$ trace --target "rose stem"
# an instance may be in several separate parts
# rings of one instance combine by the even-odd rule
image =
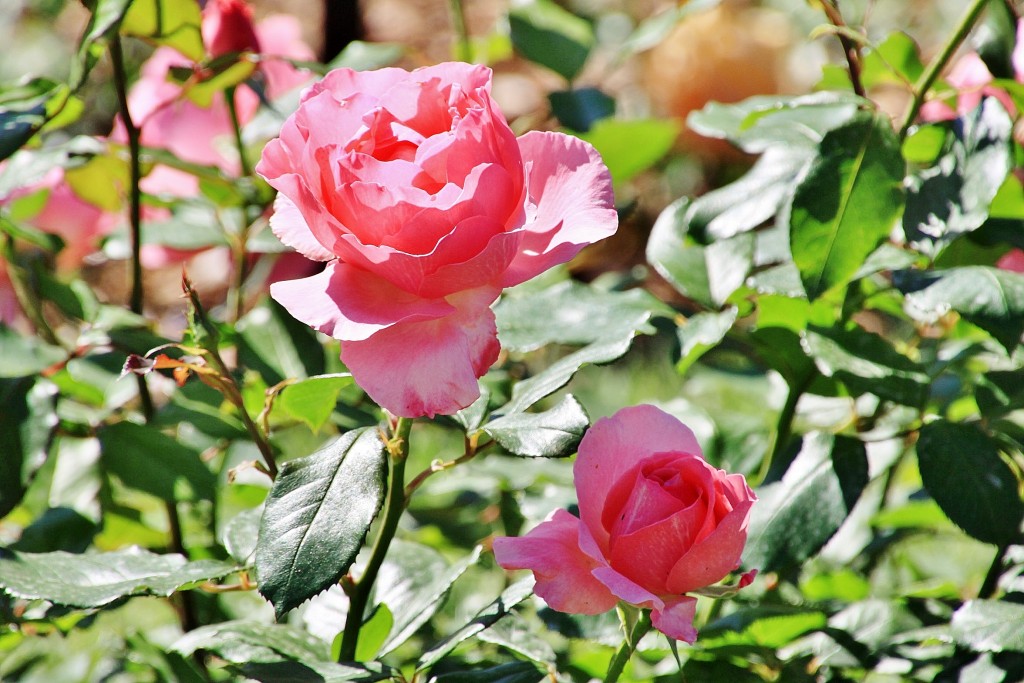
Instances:
[[[847,26],[838,7],[838,0],[822,0],[821,5],[830,22],[838,29],[837,35],[839,39],[848,63],[848,69],[853,89],[858,96],[865,97],[865,91],[861,79],[861,58],[859,46],[846,33]]]
[[[131,240],[131,278],[130,309],[134,314],[142,315],[144,306],[144,296],[141,259],[141,195],[140,132],[133,122],[128,104],[127,93],[127,81],[124,56],[119,35],[115,34],[110,40],[109,49],[120,112],[128,140],[130,181],[129,194],[129,220]],[[142,410],[146,422],[151,421],[154,410],[145,375],[137,374],[136,378]]]
[[[915,121],[926,96],[940,73],[946,66],[960,45],[965,40],[979,18],[988,0],[975,0],[965,13],[955,31],[936,57],[932,60],[916,82],[913,92],[913,97],[900,129],[900,137],[904,138]]]
[[[469,62],[472,56],[472,50],[470,40],[466,23],[464,9],[461,0],[449,0],[450,11],[456,40],[455,49],[455,56],[458,61]]]
[[[631,631],[626,636],[610,662],[605,678],[603,683],[615,683],[619,678],[641,638],[650,630],[652,625],[649,610],[642,610],[639,618]]]
[[[369,595],[397,528],[406,503],[404,474],[409,448],[409,436],[413,418],[398,418],[392,437],[387,444],[391,470],[383,520],[373,547],[370,559],[360,579],[347,590],[350,602],[338,658],[339,662],[354,661],[363,618]]]
[[[229,303],[228,310],[232,311],[233,321],[241,317],[244,307],[243,285],[248,273],[246,258],[246,248],[250,224],[250,211],[251,202],[249,193],[245,193],[245,199],[243,207],[243,224],[236,240],[232,242],[232,246],[235,280],[229,292]],[[239,168],[243,178],[250,178],[252,174],[245,147],[235,98],[236,86],[231,86],[224,91],[239,157]]]

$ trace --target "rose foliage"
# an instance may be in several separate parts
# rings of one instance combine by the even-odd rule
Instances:
[[[337,2],[294,16],[244,0],[48,0],[0,13],[0,511],[0,681],[525,683],[828,682],[994,683],[1024,680],[1024,50],[1020,2],[993,0],[897,3],[696,1],[680,3],[521,1],[507,3]],[[362,36],[333,55],[339,34],[316,35],[343,8],[358,8]]]

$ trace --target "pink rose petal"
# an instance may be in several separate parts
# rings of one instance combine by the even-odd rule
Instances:
[[[457,311],[449,316],[432,320],[403,321],[381,330],[364,341],[343,341],[341,357],[356,378],[361,378],[360,385],[373,400],[396,415],[408,417],[450,414],[468,406],[480,396],[477,380],[497,358],[500,348],[497,340],[494,316],[489,307],[498,294],[496,289],[483,288],[450,296],[448,301]]]
[[[614,607],[618,600],[605,585],[594,577],[591,572],[595,564],[592,559],[580,552],[576,539],[580,520],[561,508],[549,519],[539,525],[525,536],[517,538],[504,537],[495,539],[493,546],[496,562],[506,569],[528,569],[534,572],[537,581],[534,592],[555,610],[579,614],[600,614]]]

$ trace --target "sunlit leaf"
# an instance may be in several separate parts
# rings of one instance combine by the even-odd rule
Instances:
[[[278,617],[337,582],[354,561],[369,527],[383,503],[386,461],[384,445],[376,429],[368,428],[350,431],[327,447],[308,457],[289,461],[284,464],[266,501],[255,557],[260,593],[273,603]]]
[[[864,260],[889,234],[903,210],[902,182],[905,170],[897,139],[888,117],[883,115],[863,115],[826,134],[819,147],[819,154],[796,187],[790,210],[790,241],[793,258],[809,298],[814,300],[826,292],[849,282]]]
[[[510,454],[526,457],[565,457],[573,453],[589,424],[588,416],[576,398],[568,394],[558,405],[543,413],[512,413],[483,425],[482,429],[489,434]]]
[[[516,50],[527,59],[550,69],[571,81],[581,70],[595,42],[594,31],[588,22],[566,10],[551,0],[530,0],[514,5],[508,14],[512,43]]]
[[[46,600],[57,604],[83,608],[102,607],[124,597],[139,595],[167,596],[192,584],[222,578],[238,569],[234,564],[211,560],[187,561],[183,556],[174,554],[159,555],[137,548],[128,548],[113,552],[78,555],[59,551],[39,554],[14,552],[0,555],[0,587],[14,597]]]

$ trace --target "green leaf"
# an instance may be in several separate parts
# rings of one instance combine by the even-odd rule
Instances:
[[[625,354],[631,346],[632,337],[606,341],[598,341],[556,361],[538,374],[517,383],[513,388],[511,401],[493,412],[497,414],[506,415],[523,412],[531,406],[564,386],[584,364],[604,364],[616,360]]]
[[[34,78],[0,91],[0,162],[16,152],[38,132],[49,119],[57,114],[68,101],[70,93],[68,86],[48,79]]]
[[[107,471],[116,475],[127,486],[141,490],[170,502],[182,500],[212,500],[215,496],[216,476],[201,460],[199,453],[178,440],[152,428],[128,422],[120,422],[104,428],[99,432],[102,454],[102,464]]]
[[[83,86],[90,72],[104,53],[104,42],[117,32],[133,0],[91,0],[85,4],[91,8],[91,15],[78,49],[76,56],[72,63],[69,84],[72,91],[76,91]]]
[[[325,367],[323,350],[315,335],[309,327],[294,319],[285,309],[275,302],[270,301],[246,314],[237,324],[239,364],[259,371],[269,387],[287,378],[302,378],[323,374]]]
[[[200,431],[212,437],[232,440],[248,438],[248,433],[236,413],[229,412],[224,395],[215,389],[199,381],[191,381],[174,392],[170,402],[161,408],[149,426],[175,428],[179,423],[186,422]]]
[[[0,485],[0,520],[19,504],[33,474],[45,461],[52,436],[58,422],[56,411],[56,387],[48,381],[31,377],[16,379],[0,379]]]
[[[503,348],[519,351],[530,351],[551,344],[586,345],[597,341],[630,338],[636,333],[652,334],[655,330],[649,322],[654,313],[670,313],[669,309],[644,290],[636,289],[625,292],[604,291],[575,281],[563,281],[540,292],[532,291],[521,294],[515,291],[504,297],[495,308],[498,333]]]
[[[774,608],[751,608],[743,609],[711,623],[701,630],[701,640],[703,648],[733,647],[740,645],[760,646],[774,649],[782,647],[811,631],[823,628],[827,621],[826,615],[819,611],[780,612]]]
[[[537,683],[549,679],[547,672],[539,670],[537,666],[529,662],[514,662],[483,669],[461,672],[447,673],[431,679],[431,683]]]
[[[64,168],[80,164],[89,157],[103,152],[105,148],[102,143],[89,136],[77,136],[61,144],[51,145],[38,149],[22,149],[10,157],[0,170],[0,198],[8,198],[13,191],[36,184],[49,172],[56,167]]]
[[[122,33],[145,39],[158,45],[169,46],[195,62],[201,62],[206,54],[200,32],[201,10],[196,0],[134,0],[124,17],[121,27]]]
[[[918,46],[912,38],[905,33],[897,31],[886,37],[877,47],[866,52],[864,56],[861,80],[865,88],[873,88],[886,85],[904,87],[912,86],[922,74],[924,66],[920,58]]]
[[[682,294],[709,308],[717,309],[742,285],[752,266],[754,251],[754,236],[749,233],[742,233],[731,238],[720,240],[706,247],[695,243],[689,234],[690,228],[688,208],[689,200],[684,197],[669,205],[656,220],[649,239],[646,254],[651,265]]]
[[[972,36],[972,44],[990,72],[994,77],[1012,79],[1016,77],[1016,70],[1013,63],[1013,54],[1017,37],[1017,17],[1009,4],[1002,0],[989,0],[984,20],[976,28]]]
[[[798,564],[812,556],[830,539],[846,519],[868,481],[868,464],[864,444],[850,438],[817,432],[804,435],[801,449],[780,481],[760,487],[757,491],[760,501],[752,508],[747,544],[743,557],[744,565],[770,571]]]
[[[551,92],[548,96],[552,112],[561,124],[572,130],[582,132],[589,131],[594,124],[600,120],[610,117],[615,113],[615,100],[598,88],[588,87],[577,89]]]
[[[274,412],[279,411],[292,418],[302,421],[315,433],[319,431],[334,410],[340,391],[353,382],[349,373],[336,373],[325,375],[317,375],[291,384],[284,388],[274,402]]]
[[[706,352],[723,340],[737,319],[738,309],[731,306],[720,312],[709,312],[696,314],[688,318],[677,330],[677,335],[680,345],[680,358],[676,365],[677,372],[682,375]]]
[[[243,620],[234,620],[200,627],[187,633],[172,644],[170,650],[189,657],[198,650],[208,651],[229,662],[238,664],[272,662],[289,660],[329,662],[329,654],[327,644],[303,630],[284,624],[269,624]]]
[[[509,24],[513,46],[526,59],[546,67],[563,76],[566,80],[571,81],[581,70],[595,42],[594,30],[587,21],[564,9],[551,0],[529,0],[514,5],[509,14]]]
[[[905,271],[894,275],[894,283],[906,294],[906,309],[911,316],[922,322],[934,322],[951,310],[955,311],[968,321],[987,331],[1011,354],[1024,334],[1024,275],[990,267],[970,266],[933,272]]]
[[[478,561],[482,549],[478,546],[467,556],[450,566],[440,553],[428,546],[397,540],[392,543],[381,569],[374,590],[375,599],[391,607],[395,620],[388,636],[380,648],[379,656],[386,655],[405,642],[436,613],[453,584],[467,569]]]
[[[925,488],[950,519],[972,537],[987,543],[1006,544],[1019,537],[1019,528],[1024,515],[1024,506],[1018,490],[1019,482],[1007,463],[1001,458],[994,441],[974,425],[937,420],[922,427],[917,445],[918,464]]]
[[[394,623],[394,617],[391,611],[385,603],[379,603],[369,618],[364,621],[360,630],[360,638],[358,642],[354,661],[369,661],[375,658],[388,636]]]
[[[70,607],[89,608],[103,607],[123,597],[144,595],[167,596],[193,584],[222,578],[238,569],[234,564],[211,560],[188,561],[183,556],[175,554],[159,555],[135,547],[112,552],[78,555],[59,551],[39,554],[13,552],[0,557],[0,587],[13,597],[27,599],[39,599]]]
[[[251,679],[264,683],[366,683],[385,680],[395,680],[395,672],[389,667],[375,663],[356,666],[331,662],[316,662],[308,661],[287,661],[239,664],[235,666],[245,679]]]
[[[477,638],[482,641],[498,645],[534,661],[551,667],[555,667],[556,655],[551,645],[525,620],[513,613],[478,634]]]
[[[680,127],[676,121],[661,119],[624,120],[605,118],[596,122],[587,133],[581,133],[579,137],[593,145],[600,154],[611,175],[616,186],[626,183],[638,174],[652,167],[671,150],[679,133]]]
[[[264,508],[258,507],[241,511],[228,522],[224,530],[223,544],[231,557],[241,563],[248,563],[252,556],[256,547],[260,522]]]
[[[833,377],[844,383],[853,395],[871,393],[883,399],[914,407],[922,406],[929,391],[930,380],[921,367],[897,351],[883,337],[870,333],[859,327],[844,329],[837,327],[822,327],[810,326],[804,334],[804,342],[819,371],[826,377]]]
[[[780,147],[771,147],[758,159],[750,170],[736,181],[707,193],[692,201],[686,216],[690,226],[690,233],[704,242],[726,239],[758,227],[775,216],[780,207],[789,199],[795,182],[812,157],[808,150],[797,147]]]
[[[431,667],[452,651],[461,643],[489,627],[508,614],[510,610],[532,594],[534,583],[533,577],[527,577],[513,584],[503,591],[500,596],[487,606],[478,612],[470,622],[427,650],[419,659],[415,670],[420,671]]]
[[[707,137],[729,140],[748,153],[761,153],[773,146],[786,145],[794,148],[801,147],[813,150],[827,132],[847,124],[855,118],[866,101],[847,92],[831,91],[796,97],[770,96],[755,96],[735,104],[710,103],[701,110],[693,112],[687,118],[688,125],[696,132]]]
[[[799,270],[808,297],[813,300],[830,290],[848,283],[866,258],[888,236],[903,210],[902,182],[905,170],[898,139],[887,116],[880,114],[864,114],[827,133],[819,145],[819,154],[795,188],[790,211],[790,242],[793,260]]]
[[[903,225],[907,238],[916,248],[934,255],[959,236],[978,229],[988,217],[990,206],[1012,165],[1010,141],[1013,122],[997,98],[986,98],[974,111],[957,120],[953,134],[948,141],[948,151],[932,166],[911,175],[908,181],[908,193]]]
[[[953,637],[958,644],[978,652],[1024,652],[1024,605],[998,600],[972,600],[963,604],[952,616],[951,624]]]
[[[496,419],[484,425],[482,429],[493,437],[508,453],[524,457],[566,457],[572,454],[589,426],[588,416],[576,398],[570,394],[566,396],[553,409],[540,413],[513,413]]]
[[[267,499],[261,524],[255,558],[260,593],[273,603],[278,619],[290,610],[336,583],[350,567],[362,545],[364,536],[383,502],[386,468],[385,448],[376,429],[365,428],[350,431],[330,445],[310,456],[285,463]]]

